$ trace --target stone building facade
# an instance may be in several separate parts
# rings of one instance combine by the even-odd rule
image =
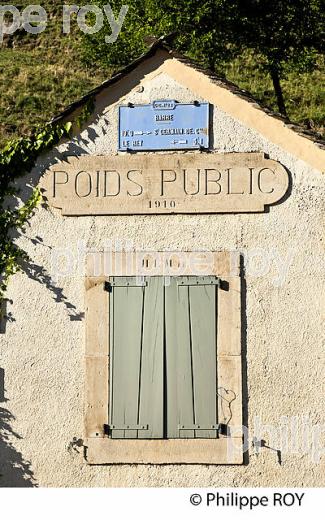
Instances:
[[[36,212],[19,244],[27,251],[32,261],[13,277],[8,288],[7,321],[0,336],[1,422],[6,435],[0,437],[0,486],[98,487],[129,486],[324,486],[324,219],[325,184],[323,174],[325,153],[320,143],[267,111],[234,86],[206,72],[157,43],[149,53],[91,93],[95,103],[93,113],[82,129],[74,128],[74,136],[40,159],[31,174],[21,180],[22,199],[28,195],[32,186],[41,185],[46,201]],[[172,277],[206,276],[218,280],[217,376],[216,404],[219,433],[200,437],[192,424],[192,436],[152,438],[138,433],[113,439],[107,405],[110,398],[110,333],[108,302],[120,277]],[[119,106],[150,105],[160,99],[182,104],[209,103],[209,149],[145,151],[118,151]],[[118,201],[96,195],[95,177],[120,168],[123,194]],[[182,179],[176,187],[173,171],[183,176],[185,168],[191,172],[187,191],[194,194],[197,171],[202,175],[200,200],[183,192]],[[57,120],[76,121],[89,96],[65,111]],[[178,265],[191,258],[196,266],[210,262],[206,272]],[[252,173],[255,192],[247,179],[245,186],[241,185],[245,169]],[[118,267],[103,268],[104,257],[118,259]],[[65,173],[56,178],[57,199],[53,191],[53,179],[57,171],[71,173],[69,184]],[[229,186],[229,169],[238,167],[233,186]],[[171,269],[155,270],[152,257]],[[166,171],[164,196],[160,193],[162,169]],[[132,262],[138,253],[141,259],[141,274]],[[125,309],[121,329],[131,326]],[[75,176],[92,168],[95,176],[90,182],[88,175]],[[124,271],[125,257],[134,267]],[[93,193],[85,200],[91,181]],[[134,200],[136,194],[143,196],[141,204]],[[156,313],[148,320],[154,328]],[[204,194],[208,174],[209,192]],[[148,207],[157,200],[162,206]],[[228,442],[235,443],[230,455]],[[133,374],[131,362],[127,374]]]

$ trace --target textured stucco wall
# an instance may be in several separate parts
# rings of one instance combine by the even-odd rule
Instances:
[[[0,439],[0,485],[87,486],[325,486],[324,456],[319,463],[312,462],[311,445],[317,442],[317,430],[313,443],[310,431],[306,433],[306,446],[303,450],[303,423],[314,425],[324,423],[324,357],[322,316],[324,296],[324,243],[323,222],[325,190],[324,177],[304,163],[268,142],[253,130],[245,127],[214,106],[214,149],[219,152],[262,151],[286,166],[292,176],[292,194],[283,203],[271,208],[269,213],[236,215],[185,215],[89,217],[62,217],[59,210],[38,209],[19,244],[28,251],[34,265],[11,280],[7,297],[13,302],[7,306],[14,321],[7,323],[6,334],[1,336],[0,368],[4,369],[5,393],[0,404],[0,425],[7,428],[8,439]],[[261,422],[278,428],[286,422],[281,417],[295,417],[299,427],[297,453],[281,453],[281,465],[276,451],[263,447],[258,456],[250,446],[248,465],[241,466],[89,466],[83,462],[82,448],[67,449],[73,438],[83,439],[84,349],[84,288],[82,254],[79,254],[81,267],[68,276],[52,277],[58,250],[68,248],[75,261],[79,246],[101,250],[110,240],[117,245],[150,250],[240,250],[248,254],[246,307],[247,319],[247,383],[248,397],[244,395],[248,412],[248,424],[252,431],[255,416],[259,416]],[[117,106],[109,107],[104,94],[98,100],[99,117],[72,142],[61,146],[60,152],[101,154],[116,153],[117,131]],[[157,75],[140,88],[135,88],[121,102],[142,103],[164,98],[174,98],[180,101],[191,101],[197,97],[165,75]],[[41,160],[28,181],[36,183],[40,171],[56,157],[54,152]],[[262,431],[261,437],[268,441],[267,431]],[[274,440],[271,448],[279,448]],[[324,434],[320,441],[325,446]]]

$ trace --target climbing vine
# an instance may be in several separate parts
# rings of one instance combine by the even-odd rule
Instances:
[[[45,152],[50,150],[59,143],[61,139],[70,137],[72,126],[71,122],[57,124],[48,123],[42,128],[38,128],[32,136],[9,141],[6,146],[0,154],[0,319],[2,306],[1,304],[4,299],[9,279],[14,274],[21,269],[21,262],[29,260],[27,253],[15,243],[15,236],[24,230],[35,210],[42,198],[39,188],[33,188],[31,195],[23,205],[19,205],[19,191],[15,185],[15,180],[30,172],[34,166],[38,157]],[[91,96],[75,119],[76,126],[81,129],[84,124],[89,118],[94,108],[94,100]]]
[[[15,185],[15,180],[31,171],[35,164],[37,157],[44,152],[49,150],[59,142],[61,138],[70,136],[71,122],[60,125],[54,125],[48,124],[43,128],[36,131],[33,136],[29,137],[16,139],[9,142],[0,154],[0,304],[3,300],[10,276],[18,271],[22,260],[28,260],[28,255],[15,242],[15,236],[19,231],[23,231],[34,211],[41,199],[40,188],[34,188],[30,197],[24,204],[19,207],[19,192]]]

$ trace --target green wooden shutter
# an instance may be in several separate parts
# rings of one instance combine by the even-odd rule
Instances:
[[[216,371],[217,359],[217,292],[218,282],[216,277],[210,277],[185,277],[171,278],[171,284],[165,288],[166,365],[167,382],[167,438],[217,438],[217,375]]]
[[[143,287],[139,285],[139,280],[134,277],[115,277],[111,280],[110,313],[110,428],[112,438],[163,438],[163,354],[164,333],[163,326],[163,279],[159,277],[149,277],[145,279]]]

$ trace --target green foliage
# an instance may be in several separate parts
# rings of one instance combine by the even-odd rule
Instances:
[[[253,49],[264,57],[264,65],[269,69],[277,69],[280,74],[285,73],[289,68],[300,72],[314,69],[317,52],[324,52],[324,0],[275,0],[271,2],[264,0],[247,0],[243,3],[239,1],[238,20],[240,24],[237,29],[240,47]]]
[[[296,74],[296,71],[288,71],[281,81],[284,97],[290,119],[306,126],[310,129],[324,136],[325,108],[325,92],[324,85],[325,61],[323,56],[318,55],[315,71]],[[266,106],[275,111],[277,110],[277,103],[271,78],[260,65],[261,57],[255,53],[247,50],[239,57],[224,65],[220,66],[220,71],[231,81],[238,85],[245,90],[253,94],[256,99]]]
[[[10,141],[0,154],[0,304],[4,297],[9,278],[18,271],[22,260],[29,261],[28,254],[15,244],[15,233],[23,232],[30,218],[34,213],[35,209],[42,199],[39,187],[34,188],[31,195],[25,203],[19,207],[18,192],[14,185],[15,180],[31,171],[40,155],[52,149],[64,137],[69,138],[72,130],[72,122],[67,122],[60,124],[48,124],[36,131],[33,136]],[[94,109],[94,100],[91,96],[76,119],[77,128],[82,128],[83,124],[87,121]]]
[[[119,66],[125,65],[138,56],[146,49],[144,38],[150,36],[158,37],[175,32],[174,46],[185,51],[190,55],[212,65],[239,54],[246,48],[256,50],[264,59],[264,64],[268,67],[275,66],[281,68],[289,65],[304,71],[313,67],[315,62],[316,51],[323,51],[324,21],[324,0],[244,0],[203,0],[199,2],[194,0],[128,0],[129,9],[118,39],[114,45],[106,45],[104,37],[110,30],[107,21],[104,28],[96,34],[84,36],[85,60]],[[110,3],[116,16],[125,0],[112,0]],[[102,7],[106,4],[106,0],[90,0],[92,4]]]
[[[46,125],[43,129],[39,129],[32,137],[20,138],[9,142],[0,155],[0,302],[4,297],[9,278],[18,270],[22,260],[28,260],[27,253],[15,244],[15,234],[23,231],[29,219],[33,214],[41,199],[40,188],[34,188],[27,202],[19,206],[18,192],[14,184],[16,179],[31,171],[39,155],[49,150],[59,142],[61,138],[69,136],[72,124],[68,122],[62,125]]]
[[[157,37],[174,33],[174,47],[199,60],[214,70],[219,68],[222,63],[230,61],[247,50],[254,52],[259,56],[259,65],[271,75],[280,111],[285,112],[280,80],[293,70],[300,72],[313,71],[317,65],[318,54],[324,52],[324,21],[325,9],[324,0],[228,0],[177,0],[128,0],[129,10],[117,42],[112,45],[106,45],[104,36],[109,30],[108,25],[98,33],[84,37],[84,55],[87,63],[99,63],[114,66],[126,65],[145,50],[144,37],[153,36]],[[123,1],[119,0],[111,0],[114,13],[118,14]],[[105,0],[93,0],[92,3],[101,7],[105,4]]]
[[[108,45],[105,41],[105,36],[110,34],[111,30],[106,17],[103,28],[97,33],[86,35],[84,36],[83,53],[83,60],[89,66],[98,65],[102,66],[119,67],[122,65],[126,65],[147,50],[147,46],[143,40],[150,32],[150,25],[155,22],[148,15],[148,7],[149,1],[137,0],[128,1],[118,0],[114,0],[109,2],[116,18],[123,4],[127,4],[129,8],[123,26],[116,43]],[[108,3],[104,0],[91,0],[87,3],[102,7]],[[155,24],[155,30],[157,29]]]
[[[35,4],[41,3],[48,13],[48,25],[45,31],[37,35],[29,34],[23,30],[17,31],[6,38],[0,48],[0,150],[4,147],[7,141],[19,136],[31,135],[37,126],[42,126],[54,116],[60,113],[64,108],[83,96],[110,76],[110,70],[91,66],[80,65],[80,40],[82,33],[77,25],[76,16],[72,14],[71,23],[71,34],[62,34],[62,3],[55,0],[45,0]],[[78,6],[84,3],[77,1]],[[25,2],[18,2],[17,6]]]
[[[83,124],[89,119],[95,108],[95,101],[93,97],[90,97],[86,103],[83,107],[80,114],[76,118],[76,124],[78,128],[78,129],[82,129]]]
[[[145,39],[151,36],[158,37],[175,32],[175,47],[180,50],[185,51],[193,57],[203,60],[206,64],[211,65],[217,60],[232,56],[232,50],[229,45],[224,46],[224,33],[225,29],[223,11],[223,6],[228,3],[224,0],[206,0],[200,3],[195,0],[179,0],[175,3],[171,0],[131,0],[127,2],[129,9],[117,41],[109,46],[105,41],[105,36],[111,32],[107,20],[101,31],[92,35],[85,35],[83,47],[84,51],[84,59],[87,64],[107,65],[117,67],[126,65],[147,50]],[[121,0],[112,0],[110,4],[116,17],[125,1]],[[102,7],[108,2],[104,0],[91,0],[89,3]]]

